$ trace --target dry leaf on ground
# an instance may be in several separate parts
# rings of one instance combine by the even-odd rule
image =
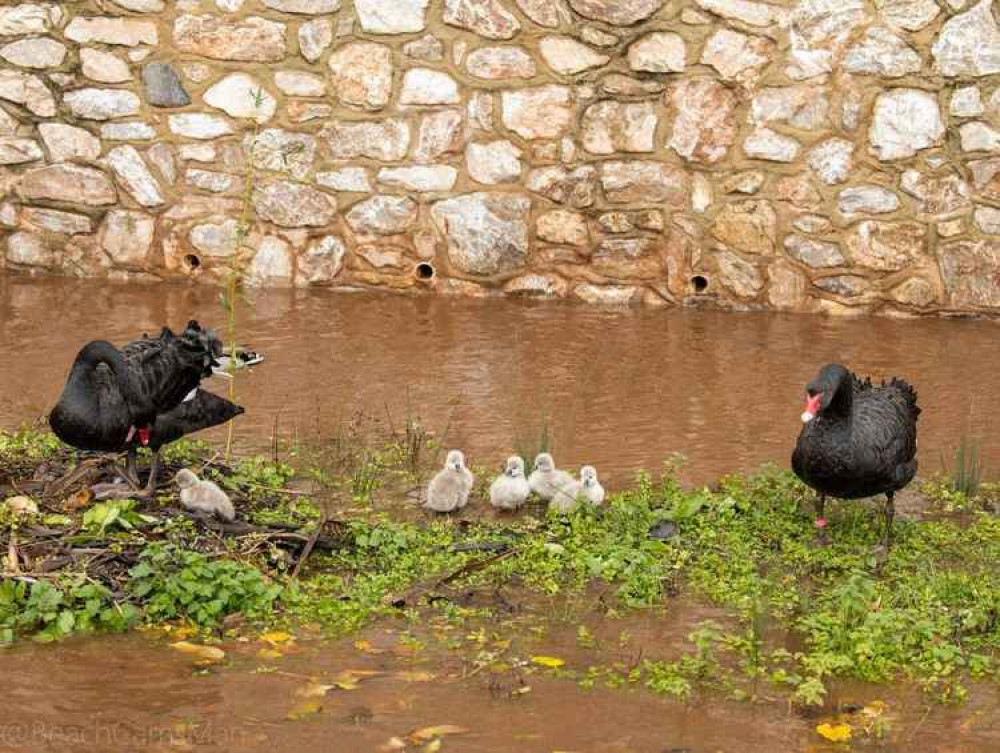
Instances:
[[[225,658],[225,652],[221,649],[217,647],[191,643],[187,641],[180,641],[169,645],[174,650],[197,657],[201,661],[213,663],[221,661]]]

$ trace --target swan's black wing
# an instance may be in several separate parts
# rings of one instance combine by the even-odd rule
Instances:
[[[895,380],[880,387],[871,386],[855,394],[853,422],[854,465],[859,487],[865,489],[894,490],[902,487],[912,479],[916,472],[917,432],[916,424],[920,409],[916,406],[916,392],[902,380]]]
[[[224,424],[233,418],[245,412],[243,408],[226,399],[199,388],[190,400],[184,401],[172,410],[157,417],[150,436],[149,447],[154,451],[185,436],[201,430]]]
[[[121,351],[128,367],[130,386],[142,404],[135,418],[137,426],[152,425],[156,417],[174,409],[197,388],[203,378],[210,375],[215,361],[216,348],[222,346],[210,331],[203,330],[192,321],[179,337],[165,327],[158,338],[145,337],[124,346]]]

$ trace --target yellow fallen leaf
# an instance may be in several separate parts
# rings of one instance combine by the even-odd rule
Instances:
[[[435,679],[435,675],[429,672],[423,671],[403,671],[395,673],[394,677],[407,682],[430,682]]]
[[[261,635],[259,639],[274,646],[283,645],[295,640],[295,636],[283,631],[271,631]]]
[[[312,681],[296,691],[296,695],[306,698],[324,697],[328,691],[337,686],[333,685],[327,685],[321,684],[315,681]]]
[[[536,664],[548,668],[556,669],[565,665],[565,661],[557,657],[545,656],[531,656],[531,661]]]
[[[176,626],[167,626],[167,628],[175,638],[182,640],[195,636],[198,632],[198,627],[191,625],[180,625]]]
[[[384,649],[378,649],[374,648],[370,641],[364,640],[358,640],[354,642],[355,648],[363,652],[371,654],[379,654],[384,653]]]
[[[887,709],[887,705],[884,701],[876,700],[865,706],[862,710],[862,714],[869,717],[878,717],[885,713]]]
[[[523,686],[511,691],[510,696],[520,695],[524,695],[530,693],[532,690],[531,686]]]
[[[448,735],[462,734],[468,732],[468,729],[455,725],[445,724],[420,728],[412,731],[407,735],[407,739],[414,745],[431,741],[436,738],[442,737]]]
[[[323,707],[322,699],[313,697],[306,699],[294,707],[287,715],[288,720],[297,720],[310,715],[315,714],[321,711]]]
[[[827,740],[834,742],[842,742],[851,739],[852,733],[852,729],[849,724],[837,723],[838,724],[823,723],[816,726],[816,732]]]
[[[200,660],[208,662],[218,662],[224,659],[226,653],[217,647],[194,644],[187,641],[182,641],[170,644],[171,648],[180,652],[198,657]]]
[[[365,677],[377,676],[383,673],[377,671],[361,670],[344,670],[335,677],[333,681],[334,686],[343,690],[354,690],[358,688],[360,680]]]
[[[436,738],[425,745],[423,749],[424,753],[437,753],[441,750],[442,746],[442,742],[440,738]]]

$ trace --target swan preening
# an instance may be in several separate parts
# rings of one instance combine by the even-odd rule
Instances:
[[[905,487],[915,476],[917,469],[917,421],[920,411],[915,390],[902,379],[893,379],[879,386],[873,385],[870,379],[861,380],[840,364],[828,364],[806,388],[806,403],[802,418],[804,424],[792,457],[792,468],[800,479],[818,492],[816,507],[816,525],[825,540],[824,504],[827,496],[853,499],[886,494],[884,543],[887,547],[891,540],[895,492]]]
[[[103,452],[129,452],[129,482],[137,486],[135,454],[141,444],[153,452],[145,496],[155,491],[159,465],[159,451],[162,446],[190,433],[221,424],[244,412],[243,408],[199,388],[202,380],[213,375],[223,351],[222,342],[214,333],[191,320],[179,336],[165,326],[155,339],[146,335],[119,348],[105,341],[94,341],[83,347],[75,359],[61,397],[49,416],[51,428],[62,441],[81,450]]]

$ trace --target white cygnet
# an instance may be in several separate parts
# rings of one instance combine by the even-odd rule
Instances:
[[[549,507],[561,513],[571,512],[582,501],[594,506],[600,505],[605,497],[605,490],[599,482],[596,469],[592,466],[585,466],[581,468],[579,480],[573,480],[571,484],[559,489],[552,499]]]
[[[191,470],[183,469],[176,474],[175,481],[181,490],[180,495],[181,502],[186,510],[212,514],[226,521],[230,522],[235,519],[235,509],[227,494],[213,482],[206,480],[200,480]]]
[[[525,477],[523,460],[518,456],[512,456],[507,459],[504,472],[495,479],[490,488],[490,502],[494,507],[504,510],[516,510],[524,504],[531,491],[528,481]]]
[[[447,513],[460,509],[466,505],[474,483],[474,476],[466,467],[463,453],[457,450],[453,450],[448,453],[444,468],[435,475],[430,482],[427,489],[427,499],[423,506],[436,512]]]
[[[550,501],[560,489],[564,489],[575,482],[574,478],[565,471],[557,470],[552,456],[548,453],[541,453],[536,458],[533,470],[528,480],[532,491],[545,501]]]
[[[581,467],[580,478],[581,490],[579,496],[592,505],[597,506],[603,503],[605,496],[605,489],[599,482],[596,468],[590,465]]]

